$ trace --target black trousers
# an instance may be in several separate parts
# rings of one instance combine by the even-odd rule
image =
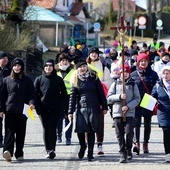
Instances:
[[[115,122],[115,131],[116,135],[119,145],[120,150],[118,151],[121,153],[126,153],[128,149],[130,151],[132,147],[133,143],[133,139],[134,133],[133,134],[134,124],[134,118],[132,117],[127,117],[126,120],[126,122],[123,122],[123,118],[114,118]]]
[[[91,156],[93,156],[94,145],[95,141],[95,134],[93,130],[92,129],[93,128],[89,128],[92,130],[89,130],[91,131],[87,133],[88,137],[87,136],[88,148],[88,157]],[[85,136],[85,132],[83,133],[77,133],[77,134],[79,141],[80,146],[82,147],[86,145]],[[90,125],[88,126],[92,127]]]
[[[43,115],[40,115],[40,119],[43,127],[43,138],[46,150],[46,151],[50,151],[51,150],[55,151],[56,141],[56,129],[57,127],[60,114],[55,111],[47,111],[41,114]]]
[[[15,157],[17,158],[23,156],[24,156],[23,150],[24,146],[25,137],[26,133],[26,126],[27,118],[24,114],[20,113],[20,114],[7,113],[5,116],[5,132],[4,143],[3,152],[7,150],[8,151],[12,154],[10,155],[13,156],[14,152],[14,144],[16,141],[16,146]]]
[[[2,143],[3,139],[2,131],[3,127],[3,120],[0,116],[0,143]]]
[[[164,146],[165,154],[170,154],[170,127],[165,128],[167,127],[162,127],[163,133],[163,138]]]
[[[148,117],[144,117],[144,138],[143,142],[148,143],[150,138],[151,128],[151,120],[152,116],[146,116]],[[134,136],[134,142],[137,143],[135,142],[140,142],[140,130],[142,117],[140,116],[135,116],[135,124],[134,133],[135,131]]]

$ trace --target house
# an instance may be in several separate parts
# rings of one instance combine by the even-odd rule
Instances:
[[[39,30],[41,39],[47,47],[60,46],[64,43],[66,39],[63,38],[66,38],[68,35],[69,37],[69,30],[72,30],[72,27],[75,25],[68,21],[65,21],[64,18],[51,11],[41,7],[37,6],[33,6],[29,5],[25,11],[24,15],[24,19],[30,22],[34,22],[37,26]],[[66,24],[67,26],[67,33],[66,30]]]
[[[84,24],[88,21],[90,20],[90,16],[86,8],[84,3],[80,2],[76,2],[73,0],[31,0],[30,5],[34,5],[48,9],[54,12],[64,18],[65,24],[63,29],[63,33],[59,34],[63,36],[63,40],[59,40],[60,43],[56,44],[58,45],[66,41],[67,42],[69,42],[72,37],[75,41],[75,39],[79,39],[81,41],[85,41],[86,37],[86,31],[84,28]],[[69,22],[71,23],[75,26],[73,27],[69,27],[69,24],[67,24]]]

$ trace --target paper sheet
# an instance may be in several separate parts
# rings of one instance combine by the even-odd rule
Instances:
[[[67,130],[68,130],[72,123],[72,121],[70,121],[68,125],[64,128],[63,129],[64,134]]]
[[[157,102],[157,100],[153,97],[150,95],[146,93],[145,93],[142,100],[140,104],[140,106],[151,111],[153,111],[154,107]]]
[[[28,119],[28,117],[31,118],[33,120],[35,120],[35,117],[33,112],[35,111],[31,110],[29,105],[28,104],[24,104],[23,114],[27,116]]]

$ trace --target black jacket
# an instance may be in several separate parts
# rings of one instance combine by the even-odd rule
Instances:
[[[73,87],[71,90],[70,98],[69,103],[69,109],[68,113],[71,114],[73,114],[75,110],[76,112],[76,132],[82,133],[83,132],[89,132],[89,122],[92,126],[92,128],[95,132],[99,132],[101,127],[100,126],[101,117],[100,114],[102,114],[100,110],[100,105],[102,106],[102,110],[108,110],[107,107],[107,103],[101,83],[99,79],[96,79],[96,76],[93,77],[89,76],[86,81],[80,81],[82,80],[78,79],[78,89],[77,87]]]
[[[146,85],[150,93],[152,92],[152,90],[156,83],[158,79],[158,76],[156,72],[152,70],[150,66],[148,66],[146,70],[140,70],[138,67],[137,70],[131,73],[131,76],[135,81],[138,86],[138,88],[140,93],[141,101],[145,93],[147,93],[147,91],[142,82],[137,72],[138,71]],[[136,111],[135,115],[138,116],[149,116],[153,113],[152,112],[148,110],[141,107],[140,108],[140,103],[137,108],[136,106]]]
[[[19,114],[23,113],[24,104],[34,104],[35,106],[35,100],[36,94],[35,96],[35,91],[32,80],[28,77],[24,75],[23,75],[22,79],[17,78],[11,79],[11,77],[9,76],[3,79],[3,82],[1,90],[0,101],[1,99],[0,108],[0,112],[9,113],[15,113]]]
[[[39,104],[37,110],[37,114],[41,114],[48,110],[51,111],[58,113],[60,113],[62,108],[65,107],[62,105],[68,106],[68,99],[65,85],[63,79],[55,74],[49,75],[51,76],[47,75],[44,74],[37,77],[34,82],[34,86],[36,90],[37,98]]]

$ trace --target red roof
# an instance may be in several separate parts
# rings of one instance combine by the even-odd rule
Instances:
[[[41,7],[48,9],[53,9],[55,6],[57,2],[57,0],[30,0],[29,5],[33,5]]]
[[[72,15],[78,15],[80,12],[84,7],[84,3],[78,2],[74,3],[73,2],[73,6],[70,11]]]

